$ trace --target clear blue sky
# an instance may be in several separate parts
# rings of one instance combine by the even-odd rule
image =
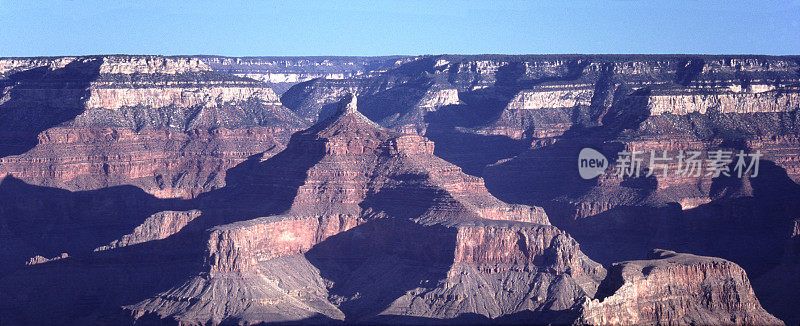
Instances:
[[[675,0],[653,1],[456,1],[266,1],[174,2],[169,0],[155,1],[32,1],[0,0],[0,56],[36,56],[102,54],[211,54],[235,56],[302,55],[361,55],[474,53],[625,53],[800,54],[800,1],[693,1]]]

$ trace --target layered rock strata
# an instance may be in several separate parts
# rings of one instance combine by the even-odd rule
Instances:
[[[36,324],[36,306],[52,307],[55,323],[75,323],[74,301],[83,307],[129,306],[141,318],[164,316],[185,321],[276,320],[465,321],[500,321],[522,314],[531,320],[572,322],[580,309],[561,309],[576,298],[591,297],[602,271],[581,257],[562,264],[553,251],[574,252],[574,240],[543,220],[539,209],[487,199],[483,179],[492,194],[507,202],[544,206],[553,224],[575,236],[589,256],[602,263],[641,258],[648,248],[661,247],[728,259],[747,269],[760,300],[770,312],[792,324],[800,317],[784,299],[796,292],[796,259],[784,242],[789,223],[800,214],[794,202],[800,166],[798,158],[797,94],[800,81],[797,57],[741,56],[444,56],[377,58],[257,58],[114,56],[0,59],[0,191],[0,235],[3,277],[0,310],[20,312],[7,323]],[[613,177],[618,151],[667,151],[672,158],[682,150],[720,150],[763,152],[761,176],[741,179],[652,175],[644,179]],[[724,298],[726,308],[689,297],[693,311],[667,305],[669,317],[638,310],[628,315],[605,305],[603,314],[629,320],[635,315],[653,322],[745,320],[742,311],[761,317],[761,313]],[[289,140],[292,133],[337,114],[337,100],[348,91],[359,94],[358,111],[392,131],[362,127],[375,125],[358,118],[334,128],[327,124]],[[606,174],[590,182],[577,178],[576,155],[584,146],[601,150],[612,162]],[[375,249],[345,258],[335,253],[363,247]],[[363,285],[383,282],[402,285],[368,291]],[[232,293],[229,306],[211,304],[225,292]],[[740,302],[752,302],[744,286],[737,286]],[[148,195],[196,199],[176,202],[158,200]],[[200,279],[188,266],[205,261]],[[454,164],[430,163],[430,152]],[[518,284],[536,284],[536,291],[522,290]],[[35,293],[52,291],[51,302]],[[170,293],[142,300],[168,288]],[[438,266],[420,271],[409,266]],[[502,239],[492,243],[481,233]],[[140,283],[139,292],[124,287]]]
[[[306,126],[292,112],[281,106],[278,97],[268,85],[254,80],[218,73],[198,58],[146,56],[106,56],[42,59],[2,59],[0,75],[4,76],[0,106],[5,126],[0,134],[0,176],[11,175],[35,184],[79,190],[126,184],[136,185],[157,196],[191,198],[198,194],[224,185],[225,171],[253,155],[282,148],[290,134]]]
[[[783,323],[762,309],[754,294],[744,270],[734,263],[722,259],[675,253],[671,251],[655,250],[649,260],[616,263],[609,271],[608,277],[604,281],[599,290],[599,298],[583,303],[580,322],[593,325],[600,324],[629,325],[695,324],[712,325],[778,325]]]
[[[305,174],[274,169],[271,174],[303,177],[285,213],[215,227],[209,230],[204,272],[182,285],[126,308],[138,319],[154,316],[192,323],[217,323],[227,319],[247,323],[301,320],[322,317],[352,321],[415,316],[421,318],[445,319],[471,313],[493,318],[529,309],[566,310],[581,298],[593,295],[606,270],[581,253],[575,240],[551,225],[541,208],[505,204],[487,193],[481,179],[461,173],[458,168],[433,156],[433,143],[419,136],[402,134],[382,128],[357,112],[355,101],[343,106],[335,116],[293,136],[285,151],[272,158],[290,166],[309,166]],[[259,188],[274,188],[270,176],[252,182],[265,182]],[[223,289],[238,295],[214,295]],[[312,163],[291,161],[312,158]],[[387,280],[376,283],[373,278],[379,276]],[[283,179],[282,184],[297,183]]]

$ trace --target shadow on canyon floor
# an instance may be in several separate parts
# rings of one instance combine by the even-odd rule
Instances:
[[[574,311],[525,311],[506,315],[492,319],[482,315],[469,313],[461,315],[455,318],[447,319],[439,319],[422,317],[404,316],[380,316],[373,319],[375,323],[398,325],[568,325],[573,323],[578,317],[578,313]]]
[[[409,290],[419,287],[433,287],[441,280],[445,279],[455,251],[456,231],[440,226],[423,226],[409,220],[399,219],[379,219],[371,221],[329,238],[314,247],[305,254],[306,258],[320,270],[322,277],[332,281],[334,285],[329,291],[329,296],[333,302],[338,302],[339,309],[344,313],[347,322],[359,322],[384,310],[396,299],[405,294]]]
[[[783,254],[783,247],[790,234],[792,221],[800,211],[800,205],[793,199],[800,196],[800,187],[791,180],[783,169],[768,161],[762,161],[759,176],[749,180],[754,196],[725,196],[694,208],[684,210],[675,202],[662,207],[640,206],[621,206],[599,214],[565,223],[562,227],[576,237],[585,252],[594,259],[604,263],[616,261],[642,258],[652,247],[729,259],[743,266],[752,277],[757,277],[778,263]],[[716,178],[714,184],[730,181]]]
[[[133,186],[119,186],[87,191],[79,191],[73,192],[62,189],[31,185],[9,175],[0,182],[0,229],[3,233],[3,251],[4,271],[13,266],[21,266],[30,258],[39,255],[49,259],[64,253],[70,254],[87,253],[130,232],[150,215],[160,211],[189,209],[187,203],[180,200],[156,198]]]
[[[344,321],[333,319],[323,315],[319,315],[314,317],[293,321],[265,323],[259,325],[285,326],[300,325],[414,325],[570,325],[578,318],[578,313],[571,311],[558,312],[546,311],[525,311],[491,319],[482,315],[469,313],[463,314],[455,318],[445,319],[412,316],[390,315],[383,315],[360,321]],[[161,320],[153,316],[148,316],[137,320],[137,325],[146,326],[166,326],[178,325],[178,322]],[[224,323],[220,325],[236,325],[236,323]]]
[[[644,259],[647,252],[653,248],[660,248],[706,256],[720,257],[737,263],[746,270],[751,281],[756,280],[780,265],[785,256],[785,248],[791,233],[793,220],[800,214],[800,204],[796,200],[800,195],[800,187],[788,177],[784,169],[768,161],[762,161],[758,177],[743,181],[733,178],[716,178],[711,188],[735,193],[741,182],[749,182],[753,196],[724,195],[706,204],[684,210],[675,202],[662,207],[642,206],[621,206],[593,216],[558,225],[571,234],[581,245],[582,250],[591,258],[604,264],[625,260]],[[783,300],[767,300],[762,303],[767,310],[784,320],[798,320],[798,313],[786,313]],[[766,282],[752,282],[757,295],[761,296],[771,285]]]
[[[496,73],[497,82],[493,86],[472,91],[459,93],[459,98],[464,104],[446,106],[426,115],[424,119],[428,125],[425,136],[435,142],[435,155],[462,168],[465,173],[477,176],[481,176],[485,167],[502,159],[514,157],[528,148],[530,141],[528,137],[518,139],[497,135],[481,135],[470,132],[465,129],[482,127],[498,119],[510,102],[520,91],[548,82],[576,80],[581,77],[583,71],[590,62],[577,60],[569,63],[568,68],[563,75],[536,79],[525,79],[525,64],[518,62],[502,67]]]
[[[255,156],[231,169],[226,186],[190,200],[156,198],[135,187],[124,186],[77,192],[28,184],[9,175],[0,184],[0,231],[3,235],[1,255],[4,263],[0,281],[0,309],[3,313],[4,323],[34,324],[43,322],[42,317],[52,324],[99,324],[120,323],[120,306],[135,303],[174,286],[200,271],[206,245],[205,230],[217,225],[280,213],[288,209],[306,175],[308,168],[322,156],[324,148],[310,151],[306,148],[291,148],[263,162]],[[165,210],[179,210],[200,209],[202,213],[179,231],[162,240],[153,240],[130,246],[95,252],[91,250],[129,233],[153,213]],[[68,252],[69,258],[26,266],[25,261],[37,254],[51,259],[63,252]]]
[[[580,151],[584,148],[592,148],[604,154],[609,159],[607,164],[612,165],[617,159],[617,153],[624,149],[624,144],[615,140],[624,130],[635,130],[649,115],[647,100],[650,90],[645,88],[626,94],[627,90],[620,87],[614,97],[615,101],[601,119],[601,125],[591,127],[575,124],[552,144],[527,150],[514,159],[488,166],[484,172],[484,178],[489,191],[503,201],[541,206],[547,210],[556,199],[565,198],[578,198],[597,185],[597,179],[585,180],[579,176],[577,161]],[[625,185],[638,196],[643,196],[654,190],[651,179],[631,180]],[[558,215],[553,223],[558,224]]]
[[[30,325],[34,324],[93,325],[126,324],[121,306],[134,303],[174,286],[200,271],[202,261],[201,230],[188,225],[180,232],[166,239],[152,241],[136,245],[71,257],[59,260],[25,267],[0,278],[0,308],[3,325]]]
[[[71,120],[83,112],[84,108],[84,101],[89,98],[89,87],[91,82],[97,78],[103,60],[99,58],[77,59],[61,68],[51,70],[47,67],[39,67],[15,73],[0,81],[0,91],[8,87],[8,94],[0,94],[0,98],[7,97],[7,101],[0,101],[0,158],[11,155],[16,155],[24,153],[33,148],[37,143],[37,137],[39,133],[47,129]],[[54,97],[54,93],[60,94]]]

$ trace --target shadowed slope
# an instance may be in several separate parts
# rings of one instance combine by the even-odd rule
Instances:
[[[15,73],[0,81],[0,151],[0,158],[25,153],[37,144],[37,135],[47,129],[71,120],[83,112],[84,102],[88,97],[90,83],[98,76],[102,58],[86,58],[73,61],[62,68],[54,69],[47,67],[41,67]]]

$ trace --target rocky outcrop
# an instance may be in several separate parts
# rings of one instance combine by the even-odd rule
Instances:
[[[391,57],[318,57],[314,58],[260,57],[236,58],[208,56],[200,59],[215,70],[261,81],[266,83],[282,92],[299,83],[319,78],[332,79],[340,79],[351,78],[362,74],[366,75],[378,73],[409,60],[409,58],[397,56]]]
[[[567,318],[573,305],[581,299],[594,296],[598,283],[605,275],[606,271],[602,266],[590,260],[581,252],[577,243],[562,231],[550,226],[500,221],[477,221],[458,225],[453,260],[444,279],[434,286],[414,288],[393,302],[382,315],[411,316],[443,320],[456,318],[464,314],[480,315],[491,319],[527,311],[547,311],[563,313],[562,318]],[[534,320],[528,322],[542,322],[547,319]]]
[[[224,185],[225,171],[253,155],[280,149],[291,134],[305,126],[293,113],[280,105],[278,97],[269,86],[257,81],[213,72],[210,67],[197,58],[148,56],[105,56],[101,57],[51,59],[5,60],[3,73],[8,75],[8,85],[3,88],[2,112],[7,116],[4,121],[13,125],[0,132],[1,152],[0,177],[10,174],[34,184],[60,187],[72,190],[84,190],[123,184],[134,184],[155,195],[166,197],[190,197]],[[43,115],[35,123],[26,111],[43,110]],[[28,148],[12,149],[22,145]]]
[[[151,241],[164,239],[180,231],[196,218],[200,216],[202,212],[198,210],[190,210],[188,211],[165,211],[159,212],[150,216],[140,225],[135,228],[132,233],[124,235],[119,239],[112,241],[107,245],[96,248],[94,251],[110,250],[116,248],[128,246]]]
[[[461,104],[458,93],[458,89],[443,89],[439,90],[433,89],[428,91],[418,105],[428,111],[433,111],[437,110],[442,107]]]
[[[439,319],[452,318],[467,312],[493,318],[530,309],[566,310],[581,297],[592,296],[605,273],[604,269],[581,253],[576,242],[550,224],[541,208],[505,204],[488,194],[479,178],[464,175],[458,168],[433,156],[433,143],[419,136],[402,134],[382,128],[359,113],[353,98],[345,100],[335,116],[293,136],[285,151],[264,162],[277,168],[268,170],[275,178],[266,176],[252,180],[262,189],[278,188],[282,184],[299,184],[284,213],[219,226],[209,229],[204,272],[180,286],[126,308],[137,318],[151,316],[203,323],[233,318],[243,323],[271,322],[317,314],[331,319],[372,320],[400,315]],[[297,281],[307,294],[296,294],[286,284],[260,285],[265,281],[251,281],[287,262],[309,262]],[[397,277],[398,284],[376,284],[360,279],[365,275],[379,275],[384,273]],[[431,300],[440,297],[452,297],[451,285],[459,287],[457,295],[465,298],[479,296],[470,302]],[[428,280],[424,287],[410,287],[413,280],[424,275],[442,280]],[[221,297],[212,295],[221,288],[234,289],[241,295]],[[427,266],[419,273],[408,275],[394,273],[412,266]],[[266,289],[276,287],[289,295],[264,297]],[[477,285],[481,279],[492,279],[494,290],[483,289]],[[502,283],[519,281],[514,290],[500,291]],[[285,169],[308,165],[304,173]],[[466,282],[467,269],[475,272]],[[530,296],[538,296],[535,302],[528,304]],[[407,239],[420,239],[409,244]]]
[[[102,58],[103,62],[99,67],[99,74],[121,74],[125,75],[136,74],[179,74],[211,71],[210,67],[199,58],[193,57],[137,56],[117,55],[119,56],[92,56],[96,58]],[[39,57],[35,58],[0,58],[0,76],[6,76],[13,73],[40,67],[47,67],[51,69],[60,69],[77,60],[85,60],[80,57]]]
[[[39,255],[36,256],[31,258],[30,259],[26,264],[27,265],[32,265],[39,264],[62,259],[68,258],[70,256],[66,253],[63,253],[60,255],[49,259]]]
[[[332,304],[327,300],[327,289],[318,269],[300,256],[289,256],[275,259],[255,273],[230,273],[209,278],[200,276],[195,277],[180,286],[159,294],[153,298],[127,307],[139,323],[171,321],[182,324],[219,324],[236,320],[242,323],[253,324],[263,320],[275,323],[288,322],[302,322],[313,323],[328,322],[332,319],[343,319],[344,315]]]
[[[598,299],[588,300],[582,305],[580,322],[588,324],[647,325],[655,324],[754,325],[774,325],[783,323],[765,311],[756,299],[746,274],[738,265],[722,259],[675,253],[671,251],[657,250],[651,253],[651,260],[623,262],[614,265],[598,291]]]
[[[250,272],[255,270],[259,264],[276,258],[305,253],[315,245],[334,235],[348,230],[364,222],[348,216],[323,217],[318,219],[281,216],[273,216],[211,228],[207,248],[208,255],[206,263],[209,267],[209,273],[211,277],[228,272]]]
[[[122,184],[130,184],[138,186],[152,194],[164,198],[173,197],[192,198],[203,192],[224,186],[225,171],[252,156],[263,152],[268,157],[281,149],[281,134],[285,134],[288,130],[257,127],[236,130],[198,130],[186,133],[175,130],[143,131],[138,133],[130,130],[68,128],[48,130],[39,135],[38,146],[24,155],[0,158],[0,176],[13,175],[34,184],[77,190],[87,190]]]
[[[121,74],[125,75],[138,74],[180,74],[201,72],[213,70],[201,58],[191,57],[174,57],[152,56],[108,56],[104,58],[104,63],[100,68],[100,74]]]
[[[761,92],[723,92],[716,94],[709,94],[701,92],[685,94],[687,92],[664,92],[667,94],[654,94],[649,97],[648,107],[652,115],[658,115],[667,113],[681,115],[692,113],[706,114],[710,110],[714,110],[720,113],[734,113],[741,114],[775,112],[792,112],[800,108],[800,93],[795,92],[771,91]]]
[[[116,110],[125,107],[143,106],[157,108],[172,106],[181,107],[209,106],[214,107],[226,102],[244,102],[250,100],[257,100],[270,105],[279,105],[278,98],[272,90],[267,88],[238,87],[234,85],[221,88],[184,88],[162,87],[126,89],[118,89],[102,88],[92,89],[86,104],[88,109],[101,109]]]
[[[551,90],[545,89],[533,91],[529,90],[522,91],[515,96],[509,103],[507,109],[510,110],[537,110],[547,108],[572,108],[582,106],[590,106],[593,94],[593,90],[590,86],[582,89],[577,87],[572,89]]]

